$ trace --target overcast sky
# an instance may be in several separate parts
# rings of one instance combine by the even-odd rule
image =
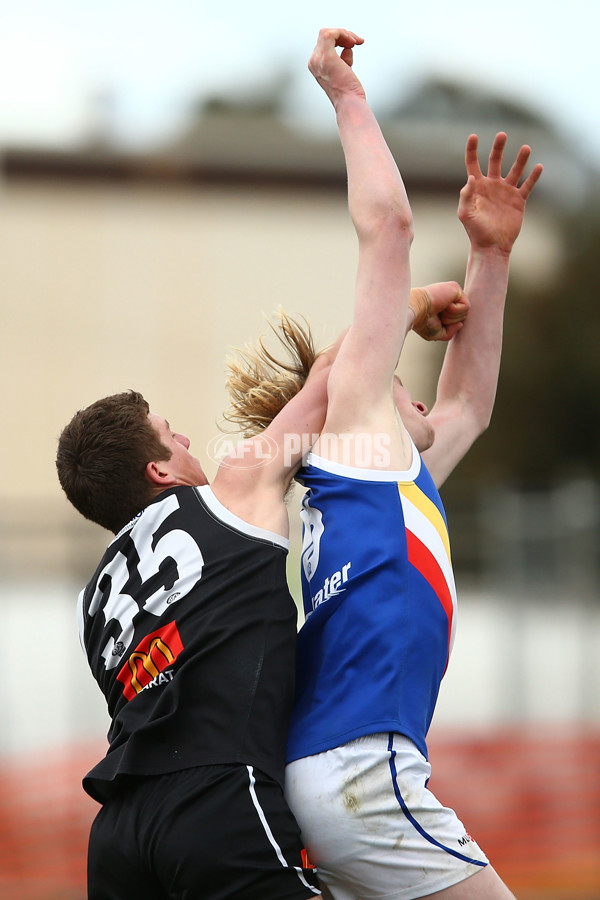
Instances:
[[[559,4],[551,0],[501,0],[497,3],[474,0],[412,0],[301,0],[297,6],[273,0],[145,0],[26,0],[18,5],[0,0],[0,142],[62,143],[75,141],[89,128],[93,97],[110,97],[111,122],[116,138],[131,145],[158,142],[179,127],[194,100],[213,92],[244,90],[263,85],[287,68],[295,78],[291,98],[300,123],[332,123],[330,108],[308,74],[305,65],[321,25],[342,25],[361,34],[367,43],[357,51],[355,65],[373,105],[380,107],[402,98],[416,82],[432,74],[445,75],[466,83],[474,83],[523,101],[552,120],[577,142],[584,154],[600,164],[600,51],[600,0],[574,0]]]

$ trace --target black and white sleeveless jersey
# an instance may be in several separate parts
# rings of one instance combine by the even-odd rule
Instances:
[[[209,487],[175,487],[164,492],[113,539],[88,586],[79,595],[78,614],[81,641],[93,673],[106,698],[111,719],[108,754],[84,778],[84,788],[101,803],[122,775],[154,775],[205,764],[240,763],[253,765],[282,782],[287,728],[293,695],[297,610],[286,585],[287,539],[247,524],[221,505]]]

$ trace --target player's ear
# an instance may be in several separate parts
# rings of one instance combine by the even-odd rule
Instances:
[[[154,484],[164,488],[168,487],[175,484],[175,479],[169,470],[168,461],[152,461],[146,464],[145,473],[146,478]]]

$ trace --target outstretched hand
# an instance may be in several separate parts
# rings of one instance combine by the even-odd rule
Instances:
[[[478,157],[478,137],[474,134],[470,135],[466,143],[465,160],[468,179],[460,193],[458,216],[465,228],[473,246],[479,248],[494,247],[505,253],[509,254],[521,228],[527,199],[542,172],[542,166],[537,164],[519,187],[532,149],[526,145],[521,147],[513,164],[506,177],[502,177],[502,161],[507,135],[502,132],[496,135],[489,157],[487,176],[482,173]]]
[[[309,61],[308,67],[310,71],[329,97],[334,106],[342,94],[356,94],[364,99],[365,95],[363,87],[352,69],[353,59],[353,48],[363,43],[364,39],[352,32],[345,29],[325,28],[319,32],[317,43]],[[336,47],[343,48],[341,54],[337,54]]]
[[[414,314],[414,321],[411,329],[427,341],[448,341],[462,329],[464,320],[468,314],[470,306],[469,301],[458,283],[452,281],[430,284],[425,287],[411,289],[409,305]]]

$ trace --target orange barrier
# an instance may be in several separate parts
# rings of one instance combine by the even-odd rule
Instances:
[[[504,880],[520,899],[537,898],[552,900],[600,900],[600,732],[574,732],[571,725],[563,729],[538,727],[533,733],[521,730],[476,736],[433,732],[429,740],[432,771],[430,786],[440,801],[454,809]]]
[[[81,900],[85,897],[87,840],[91,823],[99,806],[82,791],[81,778],[103,752],[96,748],[78,748],[71,751],[55,751],[50,754],[0,762],[0,897],[4,900]]]
[[[434,730],[429,739],[433,773],[430,786],[442,802],[453,807],[519,900],[600,900],[600,731],[573,733],[569,726],[564,734],[521,731],[477,735]],[[0,899],[5,900],[84,900],[87,836],[98,806],[81,789],[81,777],[98,760],[103,748],[86,746],[24,759],[0,761]]]

